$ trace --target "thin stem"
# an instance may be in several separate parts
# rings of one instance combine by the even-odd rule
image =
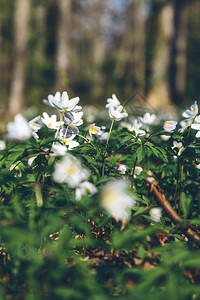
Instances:
[[[60,119],[58,128],[57,129],[55,136],[56,139],[57,137],[61,126],[61,122],[63,121],[63,114],[62,114],[59,112]],[[55,143],[54,141],[53,145]]]
[[[105,157],[103,156],[102,169],[102,178],[104,176],[105,166]]]
[[[188,127],[190,127],[188,131],[187,138],[188,138],[191,131],[191,127],[194,122],[195,118],[193,118],[191,125]]]
[[[109,132],[106,144],[107,146],[110,138],[110,137],[114,122],[115,118],[113,118],[112,121]],[[102,176],[104,176],[105,166],[105,157],[103,153],[102,167]]]
[[[79,134],[76,134],[76,135],[81,137],[82,138],[88,143],[90,142],[87,138]]]
[[[178,156],[177,169],[177,179],[176,183],[175,198],[175,211],[176,209],[177,204],[177,200],[178,194],[177,196],[178,192],[178,186],[180,174],[180,156]]]
[[[183,182],[183,169],[184,167],[182,163],[181,165],[181,169],[180,184],[180,190],[179,194],[181,195]],[[181,211],[181,204],[179,200],[179,215]]]
[[[133,188],[133,184],[135,169],[137,161],[137,157],[136,157],[132,171],[131,176],[131,188]]]
[[[110,128],[109,133],[106,144],[107,145],[109,141],[112,129],[114,122],[115,118],[113,118],[112,121]]]

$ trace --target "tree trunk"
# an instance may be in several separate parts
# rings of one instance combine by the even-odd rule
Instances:
[[[169,81],[169,73],[171,57],[171,45],[173,34],[173,28],[174,30],[173,24],[174,10],[173,3],[170,2],[163,5],[157,12],[157,26],[156,30],[157,30],[152,63],[151,84],[151,89],[147,97],[148,102],[154,107],[160,107],[165,108],[171,105],[171,99]]]
[[[14,37],[15,41],[14,50],[15,48],[14,55],[15,55],[14,59],[13,76],[11,86],[11,90],[9,100],[9,113],[13,115],[20,112],[22,110],[23,98],[24,89],[25,83],[25,77],[26,57],[26,53],[27,39],[29,31],[29,24],[31,0],[16,0],[15,15],[15,30]]]
[[[68,75],[70,62],[70,58],[69,37],[71,26],[71,10],[72,0],[59,0],[58,2],[59,14],[58,29],[57,36],[57,44],[56,65],[56,89],[58,90],[62,90],[66,88],[68,84]]]
[[[98,2],[97,3],[93,8],[94,13],[93,14],[96,21],[96,29],[94,33],[93,40],[93,91],[92,91],[94,99],[99,99],[102,94],[103,76],[103,75],[101,71],[101,67],[105,54],[105,46],[104,44],[102,30],[103,32],[103,22],[105,7],[105,0],[102,0]]]
[[[180,104],[184,98],[186,81],[186,74],[187,52],[187,35],[188,11],[188,7],[184,1],[176,0],[174,3],[175,7],[174,16],[174,35],[172,49],[172,63],[170,76],[171,86],[171,90],[174,104]]]
[[[144,10],[145,0],[135,0],[130,6],[128,10],[128,20],[126,32],[124,33],[124,37],[120,48],[118,54],[117,62],[115,70],[115,76],[118,78],[122,78],[127,72],[127,79],[130,85],[139,88],[143,91],[145,86],[145,21]]]

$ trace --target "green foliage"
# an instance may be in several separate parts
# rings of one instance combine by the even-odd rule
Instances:
[[[39,133],[40,138],[36,140],[32,138],[22,143],[8,142],[6,149],[0,152],[0,253],[1,265],[0,298],[5,299],[27,300],[38,299],[78,300],[91,299],[97,300],[106,299],[134,299],[138,300],[167,299],[180,300],[199,299],[200,295],[199,276],[200,278],[199,244],[186,236],[185,231],[188,225],[198,236],[200,223],[199,216],[199,170],[196,166],[199,162],[199,143],[192,132],[187,129],[182,133],[176,131],[168,133],[160,131],[160,127],[152,128],[152,133],[145,131],[144,135],[140,136],[115,123],[108,143],[97,136],[88,137],[88,124],[84,124],[76,137],[80,145],[68,151],[69,158],[75,157],[81,160],[83,169],[89,170],[88,180],[95,185],[97,192],[93,194],[83,194],[79,200],[77,196],[77,189],[66,182],[55,181],[54,174],[57,165],[64,160],[61,156],[52,156],[54,143],[62,143],[61,139],[52,137],[51,131],[41,129]],[[135,199],[135,203],[128,212],[127,218],[120,220],[106,211],[102,204],[102,196],[108,183],[119,180],[130,182],[125,194]],[[151,214],[151,209],[159,206],[145,180],[150,176],[156,180],[167,200],[184,222],[177,224],[163,208],[161,220],[155,220]],[[117,168],[119,164],[124,164],[128,167],[124,175]],[[184,144],[180,153],[178,147],[172,147],[175,140]],[[170,140],[163,142],[160,137],[163,133],[168,134]],[[132,169],[141,166],[144,170],[139,174]]]

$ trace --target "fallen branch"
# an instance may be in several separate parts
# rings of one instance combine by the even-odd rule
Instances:
[[[157,183],[153,177],[150,177],[146,179],[145,180],[150,189],[150,194],[151,192],[156,200],[157,200],[168,216],[175,224],[179,225],[179,226],[184,233],[188,238],[193,240],[193,241],[196,245],[200,246],[200,236],[196,233],[190,228],[187,227],[189,226],[185,224],[185,223],[180,217],[174,210],[168,201],[167,201],[163,191]]]

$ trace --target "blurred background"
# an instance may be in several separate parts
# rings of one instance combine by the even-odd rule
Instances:
[[[80,96],[82,105],[87,104],[99,107],[105,105],[106,100],[114,92],[122,102],[140,95],[143,100],[148,102],[157,109],[160,105],[163,109],[173,104],[181,108],[189,105],[200,98],[200,53],[200,1],[190,0],[63,0],[0,0],[0,116],[13,115],[27,107],[37,107],[40,111],[42,107],[42,100],[52,93],[67,90],[71,97]]]

